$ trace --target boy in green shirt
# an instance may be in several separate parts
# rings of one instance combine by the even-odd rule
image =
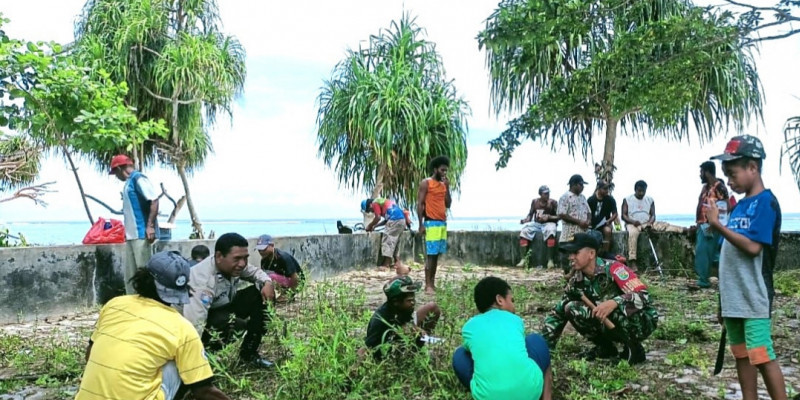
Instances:
[[[547,400],[551,399],[552,381],[549,350],[543,338],[537,334],[525,335],[523,319],[516,315],[511,289],[507,282],[499,278],[490,276],[481,280],[474,289],[474,300],[480,313],[469,320],[462,329],[463,345],[456,350],[453,359],[453,368],[460,382],[471,390],[473,399],[535,400],[540,399]]]

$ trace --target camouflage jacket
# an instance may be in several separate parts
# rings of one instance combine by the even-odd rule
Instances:
[[[565,289],[564,301],[580,301],[583,293],[596,305],[612,298],[618,305],[620,310],[625,316],[630,316],[650,306],[650,297],[645,284],[641,282],[634,272],[625,265],[616,261],[597,258],[596,263],[595,274],[592,278],[586,277],[581,271],[576,272],[569,281]]]

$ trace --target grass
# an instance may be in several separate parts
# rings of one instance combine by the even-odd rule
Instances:
[[[362,346],[367,324],[373,311],[383,300],[381,285],[392,275],[363,271],[352,272],[330,280],[313,283],[291,303],[279,307],[261,347],[264,356],[277,362],[277,368],[267,371],[256,371],[237,364],[238,342],[210,356],[218,387],[235,399],[470,399],[468,392],[461,387],[451,370],[450,361],[454,349],[461,344],[460,330],[465,321],[475,313],[471,293],[475,283],[483,276],[492,274],[506,278],[512,285],[518,314],[523,317],[528,331],[538,331],[545,317],[560,296],[564,279],[555,271],[468,266],[442,268],[436,300],[444,312],[434,336],[445,338],[445,342],[408,354],[398,361],[377,363],[370,358],[358,363],[356,352]],[[710,377],[720,332],[716,321],[716,294],[712,291],[689,292],[683,289],[686,279],[672,279],[662,282],[650,276],[651,292],[662,318],[658,330],[645,343],[650,361],[640,366],[631,367],[624,362],[586,362],[573,356],[590,345],[568,327],[552,356],[556,399],[577,400],[622,399],[670,399],[721,398],[732,395],[730,384],[737,382],[730,355],[721,376]],[[46,398],[71,399],[83,368],[83,351],[90,328],[71,335],[59,332],[32,340],[23,334],[0,334],[0,393],[11,392],[30,385],[51,390]],[[782,329],[775,332],[775,345],[782,364],[798,370],[796,330]],[[781,290],[776,303],[776,326],[781,327],[797,322],[796,301]],[[800,379],[796,374],[786,377],[790,392],[796,393]],[[433,300],[420,292],[417,305]],[[414,268],[414,279],[421,279],[420,268]],[[781,273],[776,275],[776,283],[786,280]]]

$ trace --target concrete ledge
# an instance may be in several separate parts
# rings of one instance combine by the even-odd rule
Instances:
[[[81,245],[0,249],[0,324],[29,320],[70,313],[101,304],[124,292],[122,268],[125,258],[126,244],[87,246]],[[374,267],[377,263],[380,246],[380,233],[362,234],[348,235],[325,235],[276,238],[276,246],[295,255],[311,279],[323,279],[349,270]],[[517,231],[448,231],[448,252],[440,259],[441,263],[511,266],[521,260]],[[693,244],[685,235],[658,233],[650,235],[659,257],[669,272],[693,275]],[[797,260],[800,255],[800,232],[782,233],[776,270],[798,268]],[[400,240],[401,254],[406,261],[424,262],[424,243],[422,237],[405,232]],[[214,240],[157,241],[153,251],[176,250],[188,257],[192,247],[202,243],[214,251]],[[639,261],[645,265],[652,265],[653,258],[646,235],[642,234],[638,243]],[[627,255],[627,233],[614,233],[614,250]],[[255,248],[256,239],[250,239],[250,262],[257,266],[260,258]]]

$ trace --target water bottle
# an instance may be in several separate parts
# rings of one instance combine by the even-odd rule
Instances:
[[[111,229],[112,225],[110,221],[106,221],[104,224],[104,230],[106,230]]]
[[[726,200],[719,200],[715,202],[719,211],[719,220],[721,225],[723,226],[727,226],[728,220],[728,201]]]

